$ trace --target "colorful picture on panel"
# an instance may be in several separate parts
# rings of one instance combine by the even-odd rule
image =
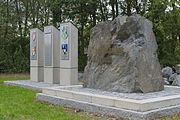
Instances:
[[[68,45],[66,44],[62,44],[61,48],[62,46],[61,51],[61,53],[65,55],[68,53]]]

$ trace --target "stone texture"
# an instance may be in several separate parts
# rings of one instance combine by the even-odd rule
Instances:
[[[87,65],[84,72],[84,87],[99,89],[107,91],[118,92],[152,92],[159,91],[164,89],[162,76],[161,74],[160,65],[158,60],[156,51],[157,49],[157,45],[156,40],[154,34],[152,30],[152,22],[143,17],[139,15],[134,15],[129,17],[125,17],[118,16],[115,20],[111,21],[102,22],[96,25],[91,31],[90,40],[88,48],[88,60]],[[111,52],[107,52],[107,49],[111,49]],[[110,61],[104,61],[110,58]],[[117,52],[117,48],[118,49],[122,50]],[[95,50],[94,54],[91,50]]]
[[[171,74],[168,80],[170,82],[176,81],[175,80],[177,76],[177,73],[173,73],[175,74]]]
[[[174,80],[172,84],[172,85],[179,86],[180,86],[180,75],[176,75],[174,78]]]
[[[163,77],[168,78],[173,74],[173,71],[171,67],[166,67],[162,69],[162,73]]]
[[[164,85],[169,85],[170,84],[167,78],[163,78],[164,82]]]
[[[79,81],[83,81],[83,73],[79,73],[78,75],[78,79]]]

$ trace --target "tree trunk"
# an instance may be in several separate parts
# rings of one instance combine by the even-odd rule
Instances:
[[[130,16],[131,14],[131,1],[127,0],[126,0],[127,4],[127,15]]]
[[[110,4],[112,8],[112,17],[114,20],[115,16],[115,12],[114,3],[115,1],[114,0],[110,0]]]
[[[118,5],[118,0],[116,0],[116,18],[119,14],[119,10]]]
[[[17,16],[18,19],[18,21],[19,33],[22,38],[22,22],[20,14],[20,13],[19,9],[20,11],[20,6],[18,1],[16,0],[15,1],[16,11],[18,18]]]
[[[104,21],[105,21],[105,17],[103,9],[103,4],[102,6],[103,2],[102,4],[101,0],[99,0],[100,7],[101,15],[101,20]]]
[[[27,36],[27,31],[28,25],[29,11],[29,6],[28,1],[25,1],[25,10],[26,8],[25,13],[25,17],[24,30],[24,37]]]
[[[5,28],[4,38],[6,39],[8,34],[8,28],[9,18],[8,20],[9,16],[9,0],[7,0],[6,5],[6,15]]]

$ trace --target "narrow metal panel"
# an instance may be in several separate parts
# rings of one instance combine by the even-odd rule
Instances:
[[[50,34],[45,34],[45,39],[44,37],[45,43],[45,66],[52,66],[52,35]]]

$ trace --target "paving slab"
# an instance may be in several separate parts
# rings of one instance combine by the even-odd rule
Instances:
[[[27,88],[32,90],[41,91],[42,91],[43,88],[52,87],[56,87],[61,85],[57,84],[53,84],[41,82],[37,82],[29,80],[18,80],[14,81],[4,81],[4,83],[5,85],[16,86]]]

